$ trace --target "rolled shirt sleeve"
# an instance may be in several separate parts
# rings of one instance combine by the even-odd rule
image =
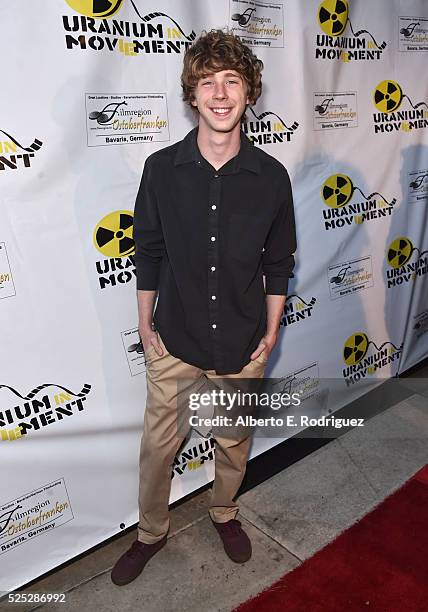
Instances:
[[[289,278],[295,277],[293,271],[295,264],[294,253],[297,248],[294,209],[291,185],[288,173],[284,167],[284,175],[279,192],[279,198],[280,202],[278,212],[267,237],[262,258],[263,272],[266,281],[265,286],[265,293],[275,295],[287,295]]]
[[[165,243],[155,193],[153,188],[154,182],[152,161],[149,156],[146,160],[135,205],[134,214],[133,235],[135,243],[135,260],[137,283],[137,290],[158,290],[161,262],[165,252]]]

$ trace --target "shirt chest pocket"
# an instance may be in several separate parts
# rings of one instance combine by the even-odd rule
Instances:
[[[227,227],[227,256],[243,263],[247,263],[253,261],[257,261],[261,255],[265,239],[265,233],[262,220],[258,216],[239,213],[231,213]]]

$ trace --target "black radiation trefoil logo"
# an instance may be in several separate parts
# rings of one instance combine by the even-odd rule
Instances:
[[[403,93],[399,84],[393,81],[386,80],[379,83],[374,92],[374,103],[377,109],[386,113],[393,112],[400,107],[403,97]]]
[[[332,97],[330,98],[326,98],[318,105],[316,105],[314,110],[320,114],[321,115],[325,114],[327,112],[329,104],[335,99]]]
[[[412,243],[408,238],[404,237],[399,237],[394,240],[390,245],[388,249],[387,256],[387,261],[390,266],[394,268],[398,268],[402,266],[409,261],[414,250]]]
[[[112,123],[115,116],[118,112],[119,107],[123,105],[127,105],[126,101],[118,103],[110,103],[105,106],[101,111],[94,111],[90,112],[88,116],[90,120],[96,121],[100,125],[108,125]]]
[[[363,359],[367,352],[369,344],[369,340],[367,335],[363,332],[357,332],[349,337],[345,342],[343,352],[343,356],[344,362],[348,365],[354,365],[358,363]]]
[[[125,0],[66,0],[67,4],[75,11],[90,18],[101,19],[105,19],[111,17],[118,12]],[[165,13],[161,12],[153,12],[143,16],[139,11],[133,0],[129,0],[136,14],[143,22],[147,23],[154,19],[162,17],[170,20],[175,25],[178,30],[188,41],[193,42],[196,37],[196,33],[193,29],[187,36],[178,23],[171,17]]]
[[[241,27],[246,27],[249,23],[253,14],[253,13],[257,12],[255,8],[248,8],[242,14],[240,13],[234,13],[231,17],[232,21],[236,21]]]
[[[400,34],[401,34],[406,38],[410,38],[413,36],[414,30],[416,27],[420,25],[420,22],[415,22],[408,24],[407,28],[401,28],[400,30]]]
[[[415,105],[413,103],[407,95],[403,93],[401,86],[396,82],[392,80],[384,80],[376,86],[373,96],[373,101],[375,106],[380,112],[387,113],[393,112],[399,108],[404,98],[408,100],[413,109],[417,109],[421,106],[425,106],[428,110],[428,106],[424,101],[420,102]]]
[[[324,183],[322,187],[322,198],[327,205],[333,208],[340,208],[349,203],[352,198],[355,191],[359,191],[365,200],[370,200],[377,195],[389,206],[393,206],[396,202],[396,198],[393,198],[391,202],[388,202],[379,192],[374,192],[367,196],[362,191],[359,187],[353,185],[352,181],[349,176],[341,174],[336,174],[329,177]]]
[[[371,37],[374,45],[379,49],[383,50],[386,46],[386,42],[383,42],[379,45],[372,34],[367,30],[364,29],[354,32],[352,24],[349,18],[349,6],[347,0],[323,0],[319,6],[318,15],[319,24],[324,33],[329,36],[336,37],[341,35],[345,30],[347,24],[349,24],[353,36],[357,38],[363,34],[366,34]]]
[[[135,250],[135,244],[133,238],[133,213],[125,210],[119,210],[106,215],[97,225],[94,232],[94,242],[96,249],[106,257],[110,258],[127,257],[133,254]]]
[[[348,2],[341,0],[325,0],[319,5],[318,16],[319,22],[322,29],[327,35],[338,36],[345,30],[348,18]]]

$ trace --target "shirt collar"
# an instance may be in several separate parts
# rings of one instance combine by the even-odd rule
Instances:
[[[260,163],[256,156],[254,146],[241,129],[240,136],[240,149],[237,155],[226,164],[233,161],[233,171],[238,171],[241,167],[257,174],[261,173]],[[180,143],[174,159],[174,165],[176,166],[187,163],[205,161],[200,152],[197,143],[197,139],[198,127],[193,128]]]

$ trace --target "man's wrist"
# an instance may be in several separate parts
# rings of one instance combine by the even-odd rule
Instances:
[[[276,330],[267,330],[264,337],[268,340],[275,340],[275,342],[278,335],[278,331]]]
[[[139,324],[139,329],[140,333],[144,334],[145,333],[149,333],[153,331],[153,325],[154,324],[145,322]]]

